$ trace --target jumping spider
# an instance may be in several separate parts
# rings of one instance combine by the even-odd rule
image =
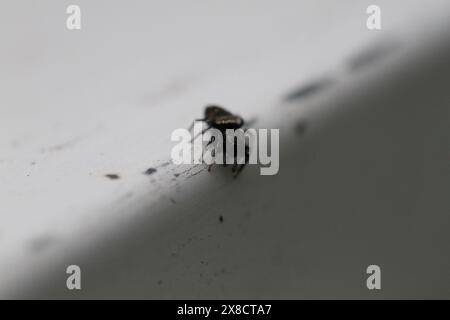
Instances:
[[[194,120],[194,122],[191,126],[191,130],[196,120],[199,121],[205,122],[207,126],[202,132],[195,136],[192,140],[193,141],[201,134],[203,134],[210,129],[214,128],[218,130],[222,133],[223,141],[226,141],[226,130],[231,129],[235,130],[243,127],[245,121],[240,116],[232,114],[232,113],[219,106],[214,105],[210,105],[205,108],[204,114],[204,118]],[[242,165],[237,163],[237,144],[235,138],[234,145],[234,160],[232,168],[235,179],[243,169],[249,160],[249,147],[247,143],[245,143],[245,161]],[[223,162],[223,166],[226,166],[226,143],[224,143]],[[215,138],[213,135],[206,146],[214,142]],[[207,166],[209,172],[211,169],[212,165]]]

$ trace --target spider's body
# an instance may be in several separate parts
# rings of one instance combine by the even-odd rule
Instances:
[[[223,132],[227,129],[237,129],[241,128],[244,124],[244,120],[239,116],[235,115],[224,109],[218,106],[207,106],[205,109],[205,118],[199,121],[205,121],[211,128],[215,128]]]
[[[201,133],[201,134],[205,133],[208,129],[214,128],[222,132],[224,142],[226,138],[225,134],[227,129],[231,129],[234,130],[242,128],[244,124],[244,120],[239,116],[235,115],[221,107],[212,105],[206,107],[204,112],[205,118],[194,120],[197,121],[201,121],[206,122],[207,126]],[[237,147],[235,143],[234,148],[235,161],[232,167],[232,171],[235,177],[241,172],[244,167],[248,162],[249,156],[249,148],[247,144],[245,144],[245,164],[237,164]],[[212,136],[210,140],[207,145],[208,145],[214,142],[214,136]],[[224,166],[226,166],[225,159],[225,151],[224,154]],[[212,165],[208,166],[208,171],[210,171]]]

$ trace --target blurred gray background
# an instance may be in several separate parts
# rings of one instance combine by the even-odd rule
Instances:
[[[450,298],[450,227],[449,106],[450,55],[448,1],[388,1],[345,1],[148,1],[0,1],[0,298],[115,298],[188,299],[409,298]],[[274,176],[260,176],[258,167],[249,165],[238,179],[233,179],[229,168],[214,167],[209,174],[204,167],[170,164],[171,131],[188,127],[208,103],[217,103],[247,119],[255,119],[255,128],[280,128],[280,172]],[[67,31],[65,10],[69,4],[79,4],[82,14],[82,30]],[[366,28],[366,7],[374,3],[381,7],[382,30],[371,31]],[[66,267],[75,264],[82,269],[82,291],[66,289]],[[366,268],[373,263],[381,268],[381,290],[366,289]],[[142,173],[150,167],[157,170],[151,176]],[[107,179],[106,174],[118,174],[119,180]]]

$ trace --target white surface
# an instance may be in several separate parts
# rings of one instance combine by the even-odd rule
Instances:
[[[418,47],[439,42],[447,29],[440,24],[449,8],[448,1],[431,1],[425,14],[420,1],[379,2],[383,9],[383,32],[369,32],[365,27],[365,2],[355,1],[343,3],[312,1],[253,1],[236,3],[203,1],[79,1],[83,17],[82,31],[71,32],[65,29],[65,9],[68,4],[63,1],[2,1],[0,13],[1,28],[0,119],[0,296],[59,296],[75,294],[64,291],[66,263],[80,264],[87,277],[82,295],[87,297],[110,296],[169,297],[272,297],[339,296],[339,288],[326,289],[304,279],[313,270],[326,274],[326,264],[321,264],[317,247],[299,241],[313,239],[301,234],[307,226],[299,226],[301,233],[283,236],[283,231],[269,228],[278,225],[279,213],[290,212],[281,226],[294,225],[312,213],[333,211],[333,207],[292,212],[303,201],[319,198],[329,204],[334,189],[310,188],[329,174],[321,161],[310,154],[309,168],[321,177],[308,176],[301,166],[306,161],[299,146],[292,153],[301,156],[297,166],[287,159],[280,165],[280,176],[264,179],[252,167],[236,181],[220,169],[189,177],[203,168],[159,166],[170,160],[170,134],[174,128],[187,127],[207,103],[216,102],[248,118],[258,117],[257,127],[281,127],[282,147],[293,146],[288,127],[302,117],[319,127],[336,108],[334,101],[338,92],[344,92],[340,101],[353,101],[349,90],[362,81],[367,84],[384,82],[391,67],[354,76],[345,67],[349,58],[376,41],[394,40],[400,48],[397,65],[408,65],[408,60],[420,59]],[[292,89],[324,75],[329,73],[339,81],[326,95],[296,108],[279,102]],[[307,193],[306,198],[278,195],[283,179],[291,182],[288,194],[296,190]],[[201,252],[218,266],[206,268],[207,280],[199,279]],[[235,218],[229,229],[216,229],[218,213]],[[297,186],[287,179],[286,169],[304,173]],[[263,238],[276,238],[276,242],[266,243],[268,256],[261,258],[259,244]],[[284,250],[318,258],[304,264]],[[211,288],[211,284],[222,269],[226,269],[220,286]],[[449,294],[442,288],[423,288],[425,294]],[[178,261],[172,259],[184,244],[193,242]],[[244,245],[250,260],[237,251],[247,236],[250,242]],[[150,167],[158,167],[158,172],[149,177],[141,173]],[[103,177],[109,173],[118,173],[122,179],[113,181]],[[359,261],[349,273],[364,267],[370,261]],[[317,137],[315,149],[330,146]],[[318,221],[314,220],[316,236],[324,232]],[[244,289],[235,282],[246,277],[248,284]],[[345,156],[336,170],[345,172]],[[342,222],[348,228],[355,217],[350,217]],[[361,292],[351,287],[345,294],[352,295]],[[175,180],[173,174],[191,169]],[[265,265],[260,272],[251,271],[259,264]],[[350,261],[337,255],[333,261]],[[349,184],[349,192],[357,190],[355,185]],[[253,213],[246,221],[245,212]],[[270,282],[266,288],[261,279]],[[425,197],[423,205],[432,199]]]

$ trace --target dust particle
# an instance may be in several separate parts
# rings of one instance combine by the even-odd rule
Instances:
[[[44,235],[37,238],[36,238],[30,243],[29,248],[32,252],[38,253],[46,249],[55,242],[55,238],[52,236],[48,235]]]
[[[308,127],[306,122],[304,121],[299,121],[295,126],[295,130],[298,135],[304,135],[306,132]]]
[[[105,177],[111,179],[111,180],[115,180],[120,179],[120,176],[117,174],[106,174]]]
[[[156,172],[157,170],[154,168],[150,168],[146,170],[144,174],[149,175],[150,175]]]
[[[285,101],[290,102],[312,96],[330,86],[333,82],[330,78],[323,78],[300,87],[290,92],[284,99]]]

